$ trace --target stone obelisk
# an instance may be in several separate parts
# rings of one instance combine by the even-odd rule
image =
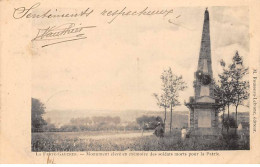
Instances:
[[[209,11],[206,8],[204,15],[204,21],[201,41],[201,45],[199,57],[197,70],[194,74],[195,78],[194,83],[195,97],[190,97],[190,101],[186,105],[190,110],[190,129],[191,135],[218,135],[219,128],[218,127],[218,120],[217,111],[219,107],[214,98],[214,92],[212,79],[213,77],[212,65],[211,54],[210,33]]]

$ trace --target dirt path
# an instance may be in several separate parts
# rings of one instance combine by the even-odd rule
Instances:
[[[114,134],[110,134],[102,135],[102,134],[94,136],[81,136],[80,139],[97,139],[95,140],[102,139],[106,139],[110,138],[108,139],[115,138],[133,138],[137,137],[148,136],[153,135],[153,132],[145,132],[144,131],[143,136],[141,132],[134,132],[130,133]]]

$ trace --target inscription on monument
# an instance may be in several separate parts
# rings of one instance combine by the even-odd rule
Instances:
[[[198,113],[198,127],[201,128],[199,127],[206,128],[210,128],[211,126],[211,111],[209,110],[199,110]]]

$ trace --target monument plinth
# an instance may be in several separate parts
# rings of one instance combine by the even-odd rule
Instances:
[[[197,70],[194,74],[195,79],[194,82],[195,97],[190,97],[190,101],[186,105],[190,110],[190,129],[191,135],[219,135],[218,120],[218,112],[219,104],[216,103],[214,96],[214,89],[212,80],[213,76],[212,68],[211,53],[210,34],[209,17],[209,13],[207,8],[204,15],[204,21],[202,35],[200,52],[199,57]]]

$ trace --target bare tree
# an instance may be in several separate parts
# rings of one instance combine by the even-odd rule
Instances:
[[[187,86],[185,82],[183,80],[182,75],[178,76],[172,73],[172,71],[170,67],[168,70],[168,89],[169,95],[170,111],[171,115],[170,124],[170,132],[171,134],[172,126],[172,116],[173,108],[178,105],[180,105],[179,98],[179,92],[184,90]]]
[[[172,126],[172,116],[173,108],[178,105],[180,105],[179,98],[179,92],[184,90],[187,87],[185,82],[183,80],[182,76],[178,76],[174,74],[173,73],[170,67],[168,70],[164,70],[161,76],[162,84],[162,93],[159,98],[158,94],[154,94],[154,95],[157,100],[158,107],[159,106],[164,108],[165,115],[164,122],[165,125],[166,117],[166,113],[168,108],[170,108],[170,132],[171,134]]]
[[[167,109],[170,107],[169,102],[169,98],[168,81],[168,72],[165,70],[164,70],[160,77],[162,81],[162,93],[159,95],[155,93],[153,94],[157,101],[157,104],[159,107],[164,109],[164,125],[165,127],[165,123],[167,118]]]

